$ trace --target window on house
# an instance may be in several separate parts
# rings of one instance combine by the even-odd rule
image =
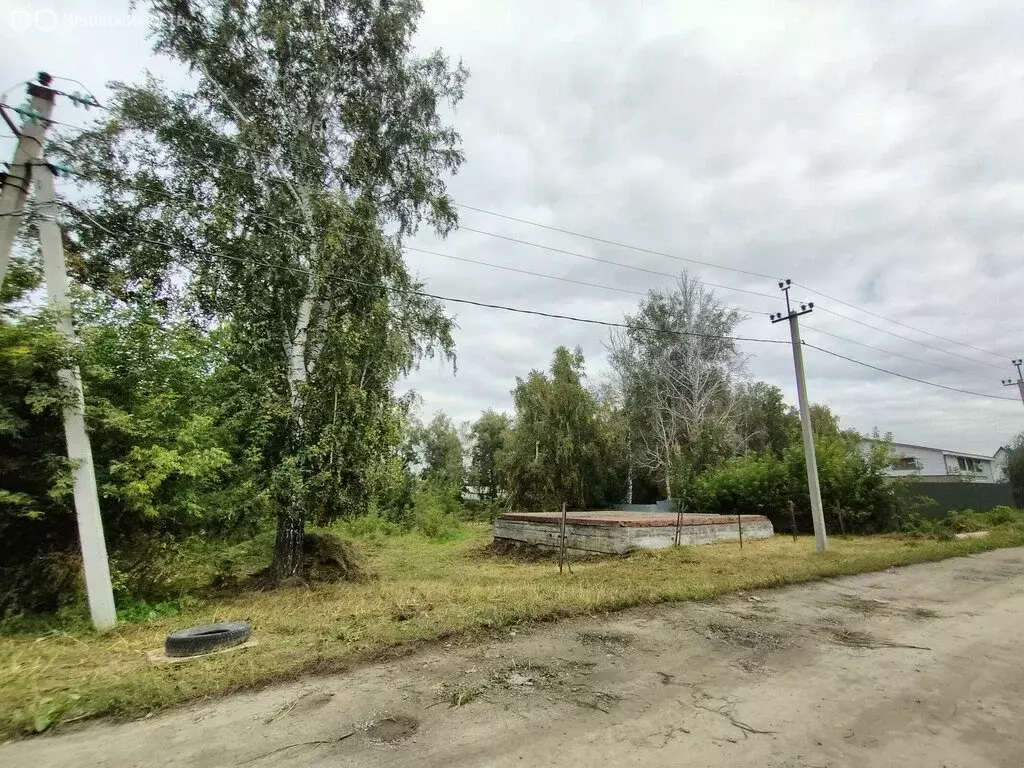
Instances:
[[[958,469],[965,472],[980,473],[982,469],[980,460],[973,458],[961,456],[957,456]]]
[[[900,470],[919,470],[921,467],[920,461],[914,457],[902,456],[898,459],[896,468]]]

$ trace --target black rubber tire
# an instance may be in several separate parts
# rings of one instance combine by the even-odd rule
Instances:
[[[185,657],[208,653],[214,650],[244,643],[251,635],[251,625],[244,621],[202,625],[177,631],[167,636],[165,640],[165,654],[170,657]]]

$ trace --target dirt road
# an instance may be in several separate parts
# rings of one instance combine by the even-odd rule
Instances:
[[[781,768],[837,766],[1024,766],[1024,550],[1017,549],[784,589],[739,595],[711,603],[670,605],[510,632],[485,643],[441,647],[338,677],[314,679],[125,724],[84,726],[80,731],[0,746],[0,764],[14,766],[190,766],[194,768],[301,766],[621,766],[751,766]]]

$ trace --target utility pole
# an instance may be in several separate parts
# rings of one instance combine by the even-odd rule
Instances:
[[[1015,359],[1010,361],[1013,364],[1017,371],[1018,376],[1016,381],[1009,379],[1004,379],[1002,382],[1004,386],[1017,386],[1023,405],[1024,403],[1024,374],[1022,374],[1022,364],[1024,364],[1021,359]]]
[[[0,196],[0,288],[4,283],[14,240],[19,230],[31,179],[33,162],[42,157],[46,131],[53,108],[55,92],[49,86],[51,79],[47,73],[39,73],[39,84],[29,83],[27,106],[19,109],[25,118],[19,128],[5,111],[1,115],[18,140],[14,157],[6,173],[0,174],[2,189]]]
[[[802,431],[812,517],[817,552],[822,553],[827,550],[827,541],[817,468],[802,352],[802,344],[799,330],[798,317],[813,311],[814,303],[800,304],[800,312],[793,310],[790,304],[789,292],[792,282],[788,279],[778,284],[785,296],[787,311],[785,315],[778,313],[770,315],[771,323],[776,323],[788,320],[790,328]]]
[[[68,453],[72,466],[74,502],[76,509],[88,601],[94,626],[99,632],[112,628],[117,621],[90,442],[85,425],[84,395],[80,371],[76,363],[70,370],[61,370],[58,374],[59,380],[72,395],[72,401],[64,406],[64,424]],[[33,169],[40,241],[48,299],[51,307],[56,312],[58,330],[70,345],[76,341],[68,295],[68,280],[58,213],[54,179],[55,171],[42,160],[37,160]]]
[[[68,294],[68,282],[54,181],[55,171],[44,159],[43,148],[57,91],[50,87],[51,76],[39,72],[38,82],[28,85],[29,104],[16,110],[23,117],[21,127],[14,124],[5,112],[2,116],[19,139],[9,173],[4,175],[0,203],[0,258],[0,286],[5,278],[14,240],[19,230],[30,184],[34,186],[40,244],[48,301],[56,315],[57,329],[68,343],[73,345],[76,340]],[[84,395],[80,371],[77,365],[58,372],[58,379],[72,397],[63,410],[65,434],[73,481],[73,491],[87,595],[93,624],[98,631],[110,630],[117,621],[91,449],[85,423]],[[72,101],[83,101],[77,94],[71,94]]]

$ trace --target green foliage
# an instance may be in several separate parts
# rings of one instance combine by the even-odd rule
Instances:
[[[445,234],[457,220],[444,181],[462,163],[459,135],[444,123],[445,108],[459,102],[467,73],[437,52],[418,57],[411,43],[422,8],[417,2],[379,3],[303,0],[292,2],[208,0],[187,3],[160,0],[151,4],[155,51],[185,64],[195,76],[188,91],[172,92],[153,77],[138,85],[114,84],[107,121],[65,143],[64,153],[93,185],[72,222],[79,279],[128,304],[143,296],[181,306],[223,334],[222,379],[231,457],[245,470],[239,488],[283,521],[277,549],[278,578],[295,574],[304,524],[363,514],[376,496],[396,496],[395,514],[403,510],[400,449],[409,402],[394,396],[393,383],[427,355],[452,356],[451,324],[440,303],[420,294],[401,257],[400,242],[423,222]],[[187,444],[132,454],[111,475],[122,496],[138,511],[163,516],[169,497],[200,499],[228,466],[210,444]]]
[[[398,524],[382,516],[378,510],[372,508],[369,513],[346,520],[339,524],[339,531],[345,536],[349,538],[378,540],[390,536],[398,535],[404,532],[404,528]]]
[[[463,487],[466,475],[463,457],[463,449],[458,430],[447,415],[439,411],[426,426],[416,425],[410,431],[409,443],[418,464],[422,467],[420,475],[423,479],[435,485],[458,489]]]
[[[838,509],[842,510],[843,524],[849,533],[867,533],[891,530],[897,527],[897,495],[883,472],[889,464],[887,443],[876,444],[867,454],[861,448],[857,433],[841,433],[835,418],[819,409],[824,424],[814,442],[827,529],[838,532],[840,528]],[[807,532],[811,527],[805,464],[802,443],[793,443],[778,457],[769,453],[734,458],[697,478],[695,494],[697,511],[768,515],[777,530],[790,530],[788,503],[793,499],[799,528]],[[912,496],[906,493],[902,497],[904,505],[904,516],[908,517],[918,509],[911,504]]]
[[[780,530],[788,530],[789,524],[783,519],[788,513],[788,500],[794,496],[794,479],[781,459],[769,454],[762,456],[754,455],[732,459],[717,469],[702,475],[696,483],[692,511],[719,514],[756,514],[769,516]]]
[[[941,519],[931,519],[923,518],[911,521],[905,528],[907,532],[930,536],[942,541],[954,539],[956,534],[983,531],[1004,531],[1014,535],[1024,535],[1024,510],[1016,509],[1002,504],[987,512],[980,512],[968,509],[955,511]]]
[[[458,498],[451,487],[437,486],[425,481],[416,492],[414,499],[414,529],[430,539],[437,541],[449,540],[458,536],[463,528],[458,516],[459,508]]]
[[[687,489],[673,488],[674,479],[690,486],[693,477],[735,453],[738,441],[733,387],[743,368],[743,359],[731,335],[741,318],[737,312],[721,304],[704,284],[689,277],[684,270],[673,290],[653,290],[641,301],[636,313],[625,317],[626,330],[613,333],[609,343],[610,362],[626,418],[630,459],[660,481],[666,498],[672,499]]]
[[[489,501],[494,501],[505,491],[500,466],[500,455],[505,449],[511,427],[511,421],[507,415],[487,409],[471,426],[470,435],[472,442],[468,483],[477,489],[483,499]]]
[[[759,454],[768,453],[780,458],[799,436],[799,419],[795,410],[785,403],[782,391],[779,387],[760,381],[740,384],[735,393],[736,428],[743,452]]]
[[[1006,479],[1010,484],[1014,497],[1015,502],[1020,506],[1024,506],[1024,431],[1016,436],[1008,448],[1008,453],[1004,471]]]
[[[515,410],[514,425],[499,456],[499,466],[517,507],[534,510],[559,508],[564,501],[572,507],[587,508],[605,499],[609,474],[605,471],[613,462],[612,441],[595,395],[583,386],[584,362],[582,352],[559,347],[555,351],[549,374],[534,370],[524,379],[518,379],[513,395]]]

